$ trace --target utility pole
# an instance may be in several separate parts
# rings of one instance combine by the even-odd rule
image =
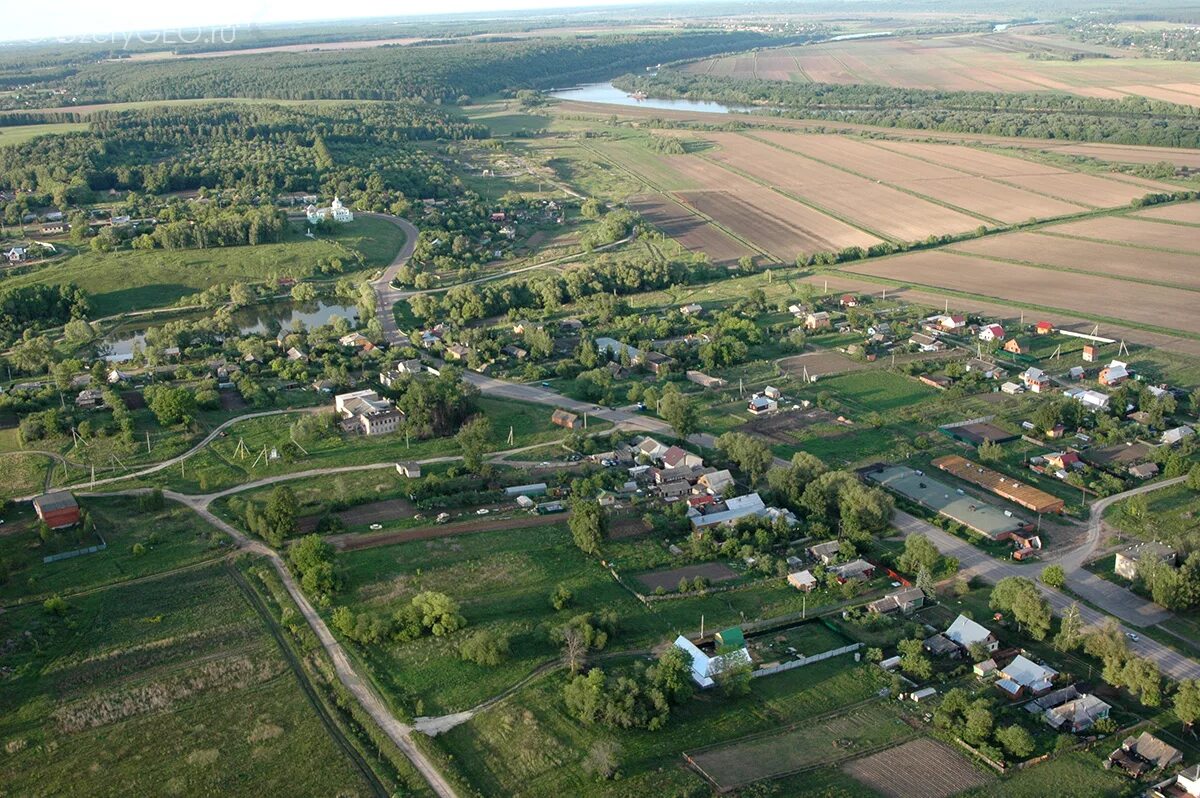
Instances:
[[[701,640],[704,636],[705,626],[705,617],[702,613],[701,620],[701,629],[700,634]]]
[[[149,431],[147,429],[146,434],[146,441],[147,451],[148,455],[151,452],[151,448]]]

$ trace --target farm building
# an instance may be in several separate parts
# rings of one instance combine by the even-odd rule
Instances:
[[[960,614],[944,633],[945,637],[964,650],[977,643],[981,643],[990,651],[996,651],[999,646],[998,640],[991,631],[969,618]]]
[[[396,464],[397,473],[407,478],[413,479],[421,477],[421,467],[419,463],[412,461],[405,461]]]
[[[1006,335],[1004,328],[999,324],[993,323],[982,327],[978,334],[978,338],[983,342],[1003,341]]]
[[[1099,349],[1097,346],[1090,344],[1085,344],[1082,351],[1082,359],[1086,362],[1095,362],[1099,356]]]
[[[664,466],[670,469],[683,467],[688,468],[703,467],[704,461],[701,456],[688,451],[678,446],[671,446],[662,454],[661,459]]]
[[[1025,390],[1024,386],[1013,382],[1009,381],[1002,384],[1000,389],[1004,394],[1015,395],[1020,393]]]
[[[40,495],[32,500],[37,517],[51,529],[59,529],[72,526],[80,522],[80,509],[75,499],[71,493],[63,491]]]
[[[844,308],[855,307],[859,304],[858,298],[853,294],[843,294],[839,300],[839,305]]]
[[[1159,472],[1159,468],[1156,463],[1151,462],[1130,466],[1127,470],[1128,474],[1136,479],[1143,480],[1155,477]]]
[[[647,369],[653,374],[658,375],[666,372],[675,363],[674,359],[666,355],[656,352],[646,352],[644,358],[644,363]]]
[[[966,317],[962,315],[942,315],[935,318],[935,324],[942,329],[950,331],[958,330],[966,327],[967,323]]]
[[[1143,732],[1137,737],[1127,737],[1118,749],[1114,750],[1105,761],[1105,768],[1118,768],[1134,778],[1138,778],[1144,774],[1176,765],[1183,759],[1180,751],[1147,732]]]
[[[832,324],[829,313],[824,311],[809,312],[805,318],[804,325],[806,329],[812,331],[831,328]]]
[[[868,604],[867,608],[869,612],[880,614],[886,614],[899,611],[905,615],[922,606],[925,598],[924,593],[920,588],[912,587],[896,591]]]
[[[580,423],[580,418],[579,416],[564,409],[559,408],[554,410],[551,417],[552,424],[568,429],[575,429]]]
[[[1184,439],[1195,435],[1195,429],[1187,425],[1182,426],[1166,430],[1162,435],[1160,439],[1161,443],[1168,446],[1173,446],[1183,441]]]
[[[943,351],[947,348],[945,343],[939,339],[930,335],[923,333],[915,333],[908,339],[908,343],[917,347],[921,352],[939,352]]]
[[[922,383],[930,387],[940,390],[946,390],[953,384],[951,380],[944,375],[922,375],[917,379]]]
[[[511,497],[524,495],[527,496],[542,495],[546,494],[548,487],[546,483],[533,483],[529,484],[506,487],[504,491],[506,496]]]
[[[924,649],[932,656],[936,658],[957,658],[962,656],[962,650],[958,645],[943,634],[939,633],[926,638],[923,642]]]
[[[857,559],[850,562],[833,566],[828,570],[835,575],[839,583],[844,583],[853,579],[868,580],[873,576],[875,569],[874,565],[862,559]]]
[[[715,633],[714,640],[719,649],[732,649],[741,648],[746,646],[746,642],[744,634],[740,627],[731,627]]]
[[[716,679],[725,669],[750,664],[750,657],[748,649],[744,647],[744,640],[742,648],[717,656],[710,656],[703,651],[684,636],[679,635],[674,642],[674,646],[682,650],[691,660],[691,671],[693,680],[702,688],[709,688],[716,684]]]
[[[501,353],[518,360],[524,360],[528,355],[528,351],[525,349],[514,344],[509,344],[501,348]]]
[[[680,313],[685,316],[697,316],[702,314],[703,310],[702,306],[696,303],[691,303],[680,307]]]
[[[1041,393],[1049,390],[1052,386],[1052,382],[1050,377],[1046,372],[1039,368],[1031,366],[1019,375],[1020,379],[1027,390],[1036,393]]]
[[[829,565],[837,561],[841,555],[841,542],[834,540],[810,546],[807,550],[810,556],[819,561],[824,565]]]
[[[627,353],[630,363],[635,363],[640,362],[643,358],[643,354],[639,349],[627,345],[615,339],[607,337],[601,337],[594,340],[599,353],[613,360],[620,360],[622,352]]]
[[[1015,337],[1008,340],[1004,343],[1003,349],[1007,352],[1014,354],[1024,355],[1030,353],[1030,347],[1027,341],[1018,337]]]
[[[727,384],[725,380],[717,377],[713,377],[696,370],[686,370],[685,375],[688,380],[705,388],[718,389],[723,387]]]
[[[1121,361],[1113,360],[1110,364],[1102,368],[1099,373],[1098,378],[1099,383],[1104,386],[1113,387],[1117,386],[1129,379],[1130,373],[1126,363]]]
[[[1200,764],[1196,764],[1183,770],[1177,775],[1155,785],[1145,794],[1151,798],[1200,798]]]
[[[643,455],[652,460],[659,460],[669,447],[662,444],[656,440],[650,437],[646,437],[639,442],[636,448],[636,454]]]
[[[1053,332],[1054,328],[1052,323],[1047,321],[1039,321],[1035,326],[1035,333],[1040,336],[1050,334]]]
[[[1148,541],[1135,544],[1116,553],[1114,569],[1116,573],[1124,578],[1132,581],[1136,578],[1139,564],[1143,561],[1154,560],[1164,562],[1172,566],[1176,565],[1178,555],[1175,549],[1155,541]]]
[[[1026,529],[1028,524],[980,500],[961,494],[945,483],[920,474],[906,466],[885,466],[866,474],[867,478],[888,489],[922,505],[992,540],[1005,540]]]
[[[761,415],[776,411],[778,408],[778,402],[763,395],[756,395],[747,402],[747,411],[754,415]]]
[[[788,584],[804,592],[811,592],[817,585],[817,580],[810,570],[806,569],[798,572],[790,573],[787,578]]]
[[[974,446],[978,446],[986,442],[999,444],[1019,439],[1019,435],[1007,431],[990,422],[991,417],[977,419],[944,425],[938,429],[949,437]]]
[[[1067,388],[1063,393],[1066,397],[1074,399],[1090,410],[1106,410],[1110,400],[1109,396],[1100,392],[1092,390],[1079,388]]]
[[[967,372],[980,374],[986,379],[1003,379],[1007,377],[1007,371],[1003,368],[994,363],[978,358],[972,358],[967,361],[965,368]]]
[[[707,490],[709,494],[714,496],[721,495],[728,490],[734,485],[734,480],[731,473],[727,468],[722,470],[714,471],[703,475],[697,480],[697,484]]]
[[[1085,694],[1044,711],[1043,719],[1046,723],[1057,730],[1078,733],[1086,731],[1097,721],[1108,717],[1112,706],[1092,694]]]
[[[932,460],[934,466],[963,480],[981,487],[998,496],[1036,513],[1061,513],[1064,507],[1064,500],[988,468],[977,465],[958,455],[949,455]]]
[[[1053,669],[1035,663],[1022,655],[1018,655],[1009,664],[998,670],[999,678],[995,685],[1010,698],[1017,698],[1027,695],[1039,695],[1048,692],[1052,687],[1053,678],[1059,673]]]
[[[997,672],[998,666],[994,658],[989,658],[974,665],[972,670],[974,675],[980,678],[984,678],[992,676]]]

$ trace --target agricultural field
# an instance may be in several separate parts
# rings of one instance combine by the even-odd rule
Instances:
[[[1045,232],[1021,232],[969,241],[954,245],[946,251],[963,253],[998,261],[1008,261],[1048,268],[1056,272],[1078,272],[1128,280],[1134,283],[1154,283],[1191,290],[1200,290],[1200,255],[1158,251],[1152,252],[1143,247],[1110,243],[1079,237],[1068,238],[1058,234],[1071,229],[1074,225],[1049,227]],[[1148,226],[1154,228],[1167,226],[1124,219],[1113,219],[1143,228],[1131,232],[1142,235],[1153,234],[1143,229]],[[1113,226],[1112,236],[1120,235],[1120,227]],[[1110,220],[1098,220],[1107,224]]]
[[[910,88],[993,92],[1060,91],[1088,97],[1116,99],[1127,96],[1140,96],[1200,107],[1200,65],[1194,63],[1129,57],[1124,52],[1027,32],[1004,32],[1000,33],[866,39],[767,50],[701,61],[689,66],[687,71],[718,76],[842,84],[869,84]],[[1112,57],[1071,59],[1076,53],[1101,53]],[[1046,54],[1047,58],[1031,59],[1030,53]]]
[[[633,198],[629,204],[652,225],[690,251],[706,253],[714,264],[731,264],[744,256],[754,256],[753,250],[693,213],[665,195],[646,195]]]
[[[1200,237],[1195,229],[1182,224],[1157,223],[1154,218],[1146,215],[1135,214],[1085,220],[1046,227],[1042,232],[1051,235],[1068,237],[1085,241],[1097,241],[1116,244],[1127,247],[1138,247],[1166,252],[1177,252],[1200,256]],[[1191,209],[1200,220],[1200,203]],[[1125,251],[1126,258],[1136,253]],[[1184,205],[1171,207],[1189,208]]]
[[[1138,212],[1134,215],[1139,218],[1193,226],[1200,226],[1200,203],[1187,203],[1155,208]]]
[[[290,240],[283,243],[206,249],[99,252],[81,250],[25,275],[14,276],[4,281],[5,287],[73,283],[91,294],[94,316],[98,318],[115,314],[169,305],[218,283],[246,282],[259,283],[283,276],[302,278],[314,275],[319,260],[341,259],[349,268],[352,264],[351,252],[361,253],[368,268],[387,265],[403,245],[403,234],[397,226],[383,219],[364,216],[333,234],[310,240],[294,229]]]
[[[914,285],[921,285],[1026,305],[1074,313],[1085,318],[1123,322],[1172,332],[1179,330],[1190,336],[1200,333],[1200,320],[1194,312],[1195,301],[1192,292],[1094,275],[1061,273],[1045,268],[1005,263],[974,256],[957,255],[939,250],[909,254],[850,266],[848,272]],[[1174,327],[1169,329],[1163,324],[1168,321]]]
[[[871,750],[890,745],[914,733],[891,707],[874,702],[826,717],[807,720],[797,726],[761,734],[706,750],[684,752],[690,764],[699,769],[722,791],[757,781],[776,777],[817,765],[832,765]]]
[[[0,126],[0,147],[18,145],[42,135],[58,135],[84,131],[88,127],[86,123],[78,122],[62,122],[56,123],[9,126]]]
[[[875,792],[890,798],[946,798],[988,783],[991,779],[962,755],[944,743],[927,738],[921,738],[846,763],[841,769]]]
[[[0,762],[0,780],[12,794],[67,794],[77,791],[81,774],[86,774],[89,795],[230,793],[371,796],[370,786],[338,745],[308,699],[261,617],[239,589],[231,568],[215,565],[69,598],[61,615],[34,605],[8,611],[0,622],[8,641],[6,674],[0,686],[0,735],[8,752]]]

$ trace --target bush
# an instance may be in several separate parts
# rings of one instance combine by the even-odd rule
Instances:
[[[476,632],[470,636],[459,645],[459,654],[464,660],[487,666],[494,666],[499,664],[508,657],[510,650],[510,641],[507,635],[484,629]]]

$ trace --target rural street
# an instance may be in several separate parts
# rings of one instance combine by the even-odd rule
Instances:
[[[1070,596],[1044,585],[1036,579],[1036,573],[1027,566],[997,559],[968,543],[923,520],[896,509],[892,523],[905,536],[916,533],[924,533],[942,554],[955,557],[960,565],[960,574],[967,577],[976,576],[991,584],[1009,576],[1021,576],[1032,579],[1049,602],[1055,614],[1060,614],[1077,601]],[[1142,636],[1138,642],[1128,641],[1134,653],[1155,661],[1164,674],[1175,680],[1200,678],[1200,664],[1166,646]],[[1080,615],[1086,626],[1100,627],[1110,616],[1079,602]],[[1121,627],[1127,634],[1131,631],[1127,626]]]

